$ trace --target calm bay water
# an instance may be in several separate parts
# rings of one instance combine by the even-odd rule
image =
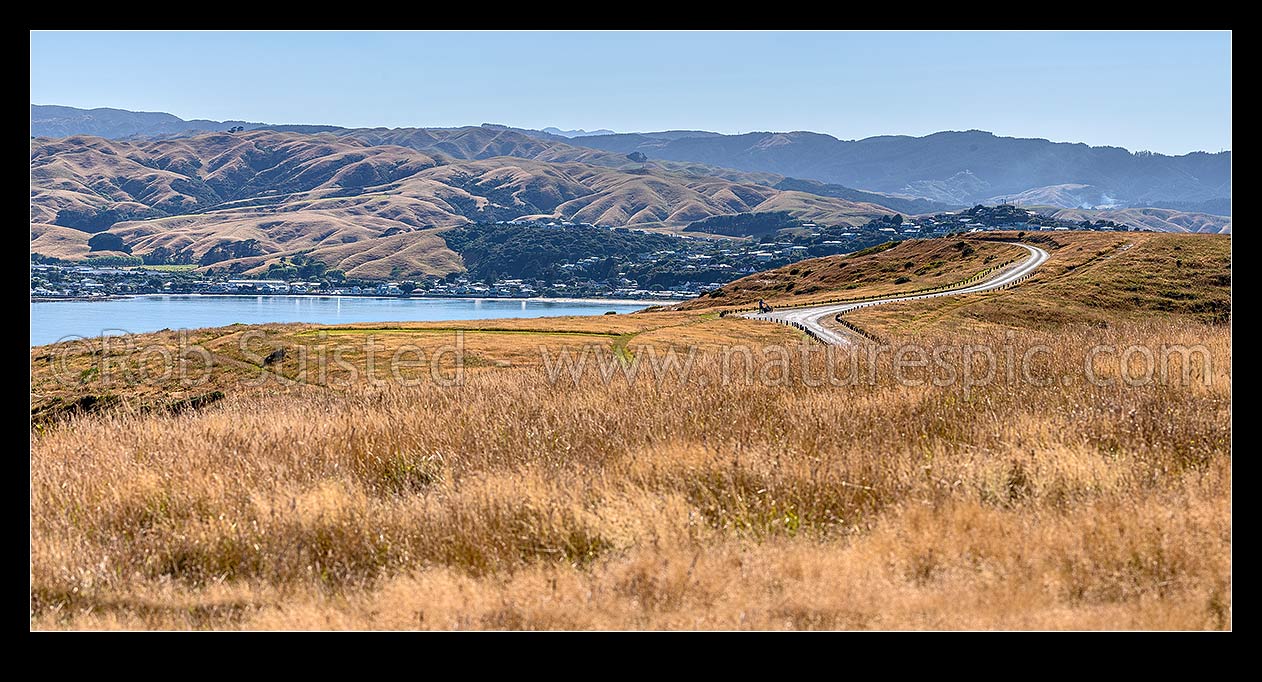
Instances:
[[[652,303],[525,299],[449,299],[292,296],[230,296],[152,295],[102,301],[31,302],[31,346],[55,342],[66,337],[90,337],[105,334],[140,333],[171,329],[225,326],[234,323],[304,322],[322,324],[366,322],[437,321],[584,315],[599,315],[611,310],[623,314],[644,308]]]

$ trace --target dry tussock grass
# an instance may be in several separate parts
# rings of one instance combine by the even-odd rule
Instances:
[[[719,307],[747,307],[761,299],[774,306],[796,306],[847,298],[896,294],[955,284],[1002,264],[1026,257],[1026,251],[1012,245],[974,239],[939,238],[903,240],[889,248],[879,246],[853,253],[815,258],[760,272],[732,281],[714,292],[677,305],[675,309],[692,310]]]
[[[831,386],[721,382],[721,363],[709,354],[698,358],[688,380],[601,382],[594,370],[580,382],[551,383],[539,366],[471,373],[464,386],[365,387],[293,397],[239,391],[204,409],[174,414],[114,412],[76,417],[32,435],[31,623],[38,628],[1230,628],[1230,332],[1226,327],[1148,323],[1016,333],[1016,345],[1055,341],[1038,371],[1081,375],[1082,352],[1093,343],[1157,345],[1197,339],[1212,352],[1214,381],[1207,387],[994,384],[970,387],[902,386],[884,361],[871,385]],[[999,334],[961,340],[1003,343]]]
[[[1034,235],[1039,244],[1050,251],[1050,257],[1032,278],[1018,287],[972,295],[901,302],[861,309],[850,315],[851,321],[880,336],[942,332],[949,329],[1019,326],[1054,331],[1065,325],[1092,324],[1099,326],[1154,318],[1187,319],[1213,324],[1228,323],[1231,311],[1231,240],[1228,236],[1139,233],[1085,233]]]

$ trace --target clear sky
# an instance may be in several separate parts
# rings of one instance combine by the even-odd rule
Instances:
[[[609,128],[620,132],[696,128],[721,132],[812,130],[848,140],[884,134],[922,135],[942,130],[982,129],[1001,134],[1177,153],[1231,148],[1231,35],[1227,32],[936,33],[766,32],[38,32],[31,33],[31,103],[169,112],[184,118],[233,119],[271,123],[324,123],[351,127],[454,126],[491,122],[520,127]]]

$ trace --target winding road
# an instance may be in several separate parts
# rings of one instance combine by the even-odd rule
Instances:
[[[986,281],[965,287],[931,293],[893,297],[855,303],[829,304],[819,306],[783,309],[764,313],[757,312],[745,313],[744,318],[771,321],[799,326],[808,330],[825,343],[844,346],[852,341],[852,333],[828,327],[822,323],[824,319],[859,308],[895,302],[982,292],[999,288],[1017,281],[1030,274],[1048,259],[1049,254],[1041,248],[1022,243],[1011,242],[1029,251],[1030,255],[1025,261],[1005,269]]]

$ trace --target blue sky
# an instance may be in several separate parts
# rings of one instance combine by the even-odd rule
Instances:
[[[38,32],[31,33],[31,103],[171,112],[185,118],[236,119],[274,123],[322,123],[349,126],[458,126],[491,122],[527,128],[557,127],[635,131],[689,128],[725,132],[810,130],[850,139],[886,134],[922,135],[941,130],[981,129],[1001,134],[1177,153],[1231,148],[1231,34],[1226,32],[939,33],[759,32],[449,32]]]

